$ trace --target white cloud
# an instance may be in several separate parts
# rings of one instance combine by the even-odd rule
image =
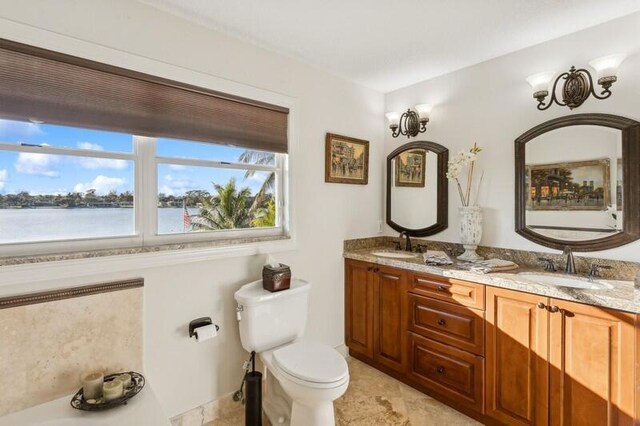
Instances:
[[[115,190],[126,183],[126,179],[122,178],[111,177],[99,175],[92,182],[86,183],[80,183],[76,184],[74,188],[74,192],[82,193],[87,191],[91,189],[95,189],[97,195],[103,195],[107,194],[111,191]]]
[[[110,169],[121,170],[127,168],[127,161],[119,159],[96,158],[80,157],[75,160],[76,164],[83,168],[92,170],[99,169]],[[104,151],[104,148],[100,145],[88,142],[79,142],[76,146],[80,149],[99,151]]]
[[[191,180],[187,178],[180,177],[176,177],[172,175],[164,175],[164,184],[159,188],[159,192],[168,195],[179,195],[183,194],[187,191],[195,189],[198,189],[196,184]]]
[[[32,175],[37,175],[49,177],[58,177],[60,174],[59,170],[55,167],[60,161],[60,156],[25,152],[20,152],[15,165],[16,172]]]
[[[39,125],[35,123],[0,119],[0,140],[7,142],[7,139],[27,139],[30,137],[43,133]]]
[[[4,170],[0,170],[0,192],[4,188],[8,179],[8,173],[6,169],[2,169]]]

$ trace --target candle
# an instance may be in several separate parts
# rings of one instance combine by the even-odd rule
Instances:
[[[123,382],[117,379],[115,379],[104,383],[103,388],[103,398],[105,402],[107,402],[119,398],[123,395]]]
[[[130,374],[126,373],[120,375],[115,379],[118,380],[119,380],[123,382],[123,386],[125,390],[130,387],[132,382],[132,378]]]
[[[85,400],[94,399],[102,398],[104,377],[103,373],[99,372],[92,372],[82,376],[81,381],[83,392],[83,396]]]

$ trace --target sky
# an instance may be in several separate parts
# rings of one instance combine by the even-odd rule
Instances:
[[[83,192],[94,188],[98,194],[106,194],[111,191],[121,192],[134,190],[134,172],[133,161],[123,160],[42,154],[0,150],[0,193],[5,194],[26,191],[33,195],[42,194],[65,194],[69,192]],[[0,143],[44,145],[88,150],[133,153],[132,136],[127,134],[6,120],[0,119]],[[213,192],[212,182],[224,184],[232,177],[236,178],[238,188],[249,187],[254,195],[258,191],[266,176],[266,172],[258,172],[246,179],[242,170],[217,169],[200,167],[160,164],[158,168],[158,191],[170,195],[181,195],[190,190],[201,189]],[[159,138],[157,142],[158,156],[206,159],[230,162],[236,162],[245,149],[227,146],[173,140]]]

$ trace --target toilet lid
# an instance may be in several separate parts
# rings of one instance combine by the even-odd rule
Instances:
[[[344,358],[333,348],[327,345],[314,342],[297,342],[277,350],[273,354],[273,358],[279,368],[293,376],[306,381],[318,383],[329,383],[338,381],[344,378],[348,373],[348,367]]]

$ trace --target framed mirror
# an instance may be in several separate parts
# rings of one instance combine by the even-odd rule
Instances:
[[[640,238],[640,123],[623,117],[605,114],[577,114],[551,120],[534,127],[515,140],[515,212],[516,232],[526,238],[543,246],[559,249],[569,246],[576,251],[593,251],[607,249],[623,245]]]
[[[387,156],[386,214],[386,222],[390,227],[399,232],[405,231],[411,236],[422,237],[432,235],[442,231],[448,227],[448,182],[446,175],[448,156],[448,149],[437,143],[425,141],[416,141],[401,146]]]

